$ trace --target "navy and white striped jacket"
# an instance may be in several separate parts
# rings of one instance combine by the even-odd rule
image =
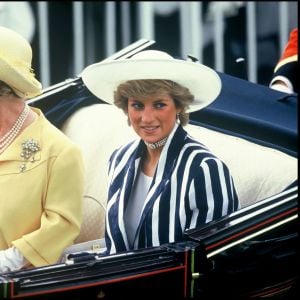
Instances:
[[[209,151],[206,147],[191,137],[180,125],[176,125],[163,148],[154,176],[143,207],[141,217],[134,241],[134,249],[146,247],[150,247],[182,240],[184,230],[201,226],[209,222],[234,211],[239,208],[239,202],[232,178],[226,165]],[[136,140],[116,150],[110,158],[109,171],[109,180],[110,184],[107,204],[105,237],[107,252],[111,254],[130,249],[127,238],[124,220],[124,214],[131,192],[143,151],[146,151],[146,147],[142,140]]]

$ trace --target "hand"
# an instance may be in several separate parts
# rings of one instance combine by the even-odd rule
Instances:
[[[293,93],[293,90],[292,90],[287,86],[285,82],[278,80],[274,82],[270,87],[271,88],[275,90],[276,90],[287,93]]]
[[[5,254],[5,250],[1,250],[0,253],[0,273],[8,272],[9,270],[8,265],[7,267],[7,262]]]
[[[13,247],[10,248],[5,250],[0,250],[0,273],[19,270],[20,269],[26,265],[27,261],[22,254],[17,248]]]

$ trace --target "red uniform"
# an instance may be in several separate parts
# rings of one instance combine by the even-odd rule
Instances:
[[[290,91],[298,93],[299,88],[298,85],[298,32],[298,28],[291,30],[289,40],[274,70],[271,83],[270,84],[270,88],[277,81],[282,81],[287,87]]]

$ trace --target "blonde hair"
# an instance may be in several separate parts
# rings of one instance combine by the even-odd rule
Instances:
[[[190,93],[189,89],[177,83],[170,80],[148,79],[146,80],[130,80],[123,83],[119,85],[117,89],[114,93],[114,104],[121,109],[127,114],[128,98],[133,97],[144,98],[150,95],[154,95],[165,92],[169,94],[169,95],[174,101],[176,108],[181,109],[178,117],[181,124],[183,126],[187,124],[189,120],[189,114],[185,111],[194,100],[194,96]]]

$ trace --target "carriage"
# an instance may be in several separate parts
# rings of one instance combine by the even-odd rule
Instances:
[[[231,171],[241,203],[241,209],[229,215],[200,228],[185,231],[185,241],[105,256],[101,255],[104,248],[104,222],[107,188],[106,178],[108,158],[114,149],[136,137],[122,112],[117,108],[98,99],[87,90],[80,76],[70,79],[44,90],[42,95],[30,100],[29,104],[42,110],[48,119],[81,148],[86,166],[84,197],[84,221],[79,235],[74,245],[66,249],[58,263],[53,265],[0,274],[0,299],[26,298],[31,299],[113,299],[165,295],[176,298],[211,299],[215,297],[234,299],[259,299],[267,297],[274,299],[293,299],[297,297],[298,269],[298,200],[297,169],[297,94],[287,94],[219,72],[222,82],[222,90],[216,101],[200,111],[191,113],[190,122],[185,129],[207,146],[228,165]],[[121,56],[129,56],[142,49],[154,45],[142,39],[108,59],[117,59]]]

